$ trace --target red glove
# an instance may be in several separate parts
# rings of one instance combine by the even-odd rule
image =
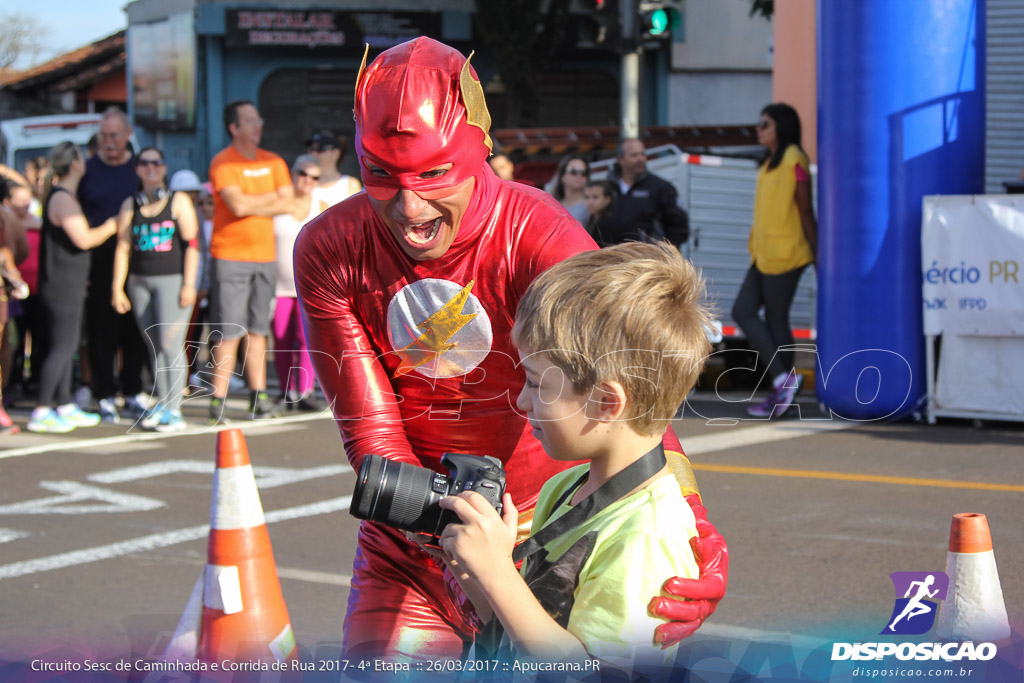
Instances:
[[[653,615],[668,619],[670,623],[659,625],[655,632],[655,641],[665,648],[672,646],[696,631],[707,617],[712,614],[725,594],[728,576],[728,550],[725,540],[708,519],[706,509],[701,503],[698,495],[693,494],[686,497],[695,516],[698,536],[691,538],[690,542],[700,571],[700,579],[671,578],[663,585],[664,591],[687,599],[679,600],[672,598],[654,597],[649,604],[649,610]]]

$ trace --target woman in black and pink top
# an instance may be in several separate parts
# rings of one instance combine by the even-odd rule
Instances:
[[[178,431],[187,426],[180,409],[187,365],[183,351],[184,339],[196,297],[196,279],[198,264],[198,222],[191,198],[184,192],[169,193],[166,184],[167,172],[164,157],[160,150],[150,147],[141,150],[136,159],[136,171],[140,179],[140,190],[123,203],[118,219],[118,243],[116,248],[111,305],[119,312],[134,311],[141,330],[148,341],[153,359],[159,403],[142,418],[141,426],[159,431]]]

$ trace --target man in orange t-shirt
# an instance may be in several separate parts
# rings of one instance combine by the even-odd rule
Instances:
[[[240,338],[246,335],[245,370],[250,389],[250,419],[274,416],[279,406],[269,399],[266,390],[265,355],[270,324],[271,305],[275,290],[276,251],[272,217],[291,212],[294,196],[288,167],[278,155],[259,148],[263,126],[259,113],[250,101],[240,100],[229,103],[224,109],[224,124],[233,142],[213,158],[208,172],[214,191],[214,219],[210,246],[211,264],[211,288],[210,292],[211,326],[219,341],[212,349],[215,371],[210,412],[210,424],[221,423],[231,375],[234,368]]]

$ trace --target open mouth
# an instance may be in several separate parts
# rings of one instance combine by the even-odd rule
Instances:
[[[407,241],[416,246],[422,247],[430,245],[437,236],[443,219],[439,217],[432,221],[419,224],[403,226],[403,232]]]

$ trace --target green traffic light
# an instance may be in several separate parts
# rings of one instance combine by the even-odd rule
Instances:
[[[661,36],[669,27],[670,23],[670,19],[668,11],[664,9],[658,9],[651,12],[648,18],[649,26],[649,33],[654,36]]]

